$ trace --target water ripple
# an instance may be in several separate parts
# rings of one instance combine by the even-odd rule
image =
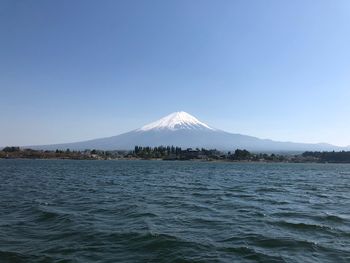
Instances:
[[[132,161],[0,160],[0,262],[289,262],[350,262],[350,171],[350,165],[319,164],[260,164]]]

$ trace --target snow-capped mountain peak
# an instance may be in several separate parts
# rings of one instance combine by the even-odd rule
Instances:
[[[33,146],[29,148],[51,150],[60,149],[70,149],[81,150],[88,149],[111,150],[129,150],[134,149],[135,145],[145,147],[149,146],[154,147],[162,145],[167,146],[174,145],[185,149],[190,148],[201,148],[225,150],[246,149],[249,151],[262,152],[277,152],[286,151],[290,152],[295,151],[299,152],[310,151],[321,151],[346,150],[347,148],[324,144],[309,144],[273,141],[240,134],[235,134],[212,128],[189,114],[181,111],[173,113],[159,120],[144,126],[142,128],[114,136],[86,141],[71,143],[51,145]]]
[[[204,129],[215,130],[206,124],[198,120],[198,119],[191,115],[183,111],[178,111],[180,112],[175,112],[160,119],[156,121],[146,125],[137,130],[139,131],[162,130],[175,130],[186,129],[193,130],[198,129],[202,130]]]

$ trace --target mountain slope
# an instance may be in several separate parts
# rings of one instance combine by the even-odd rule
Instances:
[[[81,142],[40,146],[35,146],[30,148],[51,150],[60,149],[71,149],[80,150],[89,149],[112,150],[126,150],[133,149],[135,145],[142,146],[158,146],[162,145],[166,146],[170,145],[179,146],[185,148],[214,148],[222,150],[233,150],[239,148],[243,148],[251,151],[264,152],[303,151],[320,151],[343,150],[343,148],[327,144],[309,144],[286,142],[278,142],[270,140],[265,140],[250,136],[230,133],[213,128],[185,112],[175,112],[159,120],[144,126],[139,129],[119,135],[106,138],[97,139]]]

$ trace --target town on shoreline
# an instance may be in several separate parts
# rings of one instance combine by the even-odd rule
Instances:
[[[237,149],[233,151],[224,152],[213,149],[196,148],[196,149],[189,148],[185,149],[178,147],[170,146],[148,147],[135,146],[134,150],[122,150],[104,151],[95,149],[79,151],[67,149],[62,151],[58,149],[54,151],[29,149],[11,146],[3,148],[0,152],[0,159],[61,159],[84,160],[173,160],[188,160],[211,161],[242,162],[276,162],[299,163],[350,163],[350,151],[333,152],[311,152],[311,151],[300,153],[253,153],[243,149]]]

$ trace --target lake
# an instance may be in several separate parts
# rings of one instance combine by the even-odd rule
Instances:
[[[304,262],[350,262],[350,165],[335,164],[231,163],[176,161],[95,161],[51,160],[0,160],[0,262]]]

